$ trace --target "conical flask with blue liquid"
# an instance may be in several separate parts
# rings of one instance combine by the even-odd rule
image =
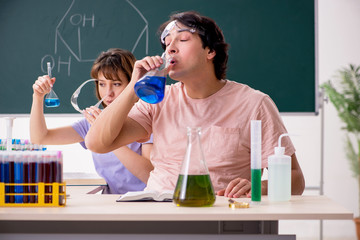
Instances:
[[[52,87],[49,93],[45,95],[45,106],[48,107],[58,107],[60,105],[60,101],[58,97],[54,91]],[[47,69],[48,75],[51,79],[52,77],[51,70],[51,66],[50,62],[47,62]]]
[[[141,78],[138,81],[135,85],[134,88],[136,95],[142,100],[148,103],[153,104],[159,103],[163,100],[166,82],[166,77],[167,73],[166,70],[168,63],[166,60],[166,56],[165,51],[161,57],[163,59],[163,63],[158,69],[152,70],[148,72]]]

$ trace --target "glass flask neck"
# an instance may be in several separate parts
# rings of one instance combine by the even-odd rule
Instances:
[[[208,170],[206,165],[204,156],[202,148],[200,136],[201,134],[201,128],[197,127],[188,127],[187,130],[187,135],[188,137],[187,142],[187,146],[184,160],[181,171],[181,174],[190,175],[201,175],[208,174]]]
[[[199,127],[187,127],[187,134],[188,136],[192,135],[196,136],[199,135],[200,137],[201,133],[201,128]]]

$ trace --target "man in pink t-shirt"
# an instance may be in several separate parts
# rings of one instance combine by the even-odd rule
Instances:
[[[106,152],[135,141],[146,141],[152,133],[154,144],[150,159],[155,169],[151,172],[147,185],[147,189],[159,191],[166,190],[174,190],[177,179],[184,156],[186,147],[186,126],[202,127],[202,135],[201,139],[209,172],[214,188],[218,195],[223,195],[227,197],[238,197],[249,194],[251,190],[250,175],[250,120],[262,120],[262,168],[267,168],[267,157],[272,154],[280,135],[287,132],[277,109],[269,96],[245,85],[225,79],[226,68],[228,56],[227,51],[228,46],[224,39],[222,32],[213,20],[193,12],[185,12],[172,15],[170,20],[162,25],[159,29],[164,30],[161,36],[162,45],[166,53],[170,57],[168,71],[169,76],[179,82],[166,87],[164,100],[157,104],[149,104],[142,101],[136,102],[138,98],[134,91],[134,85],[146,72],[158,68],[164,61],[158,56],[146,57],[136,62],[134,68],[131,82],[122,93],[109,107],[105,109],[92,126],[86,137],[86,144],[93,152]],[[295,154],[295,150],[289,138],[284,138],[282,143],[286,148],[286,154],[292,157],[292,194],[302,194],[305,185],[303,175]],[[267,195],[267,181],[262,181],[262,193]]]

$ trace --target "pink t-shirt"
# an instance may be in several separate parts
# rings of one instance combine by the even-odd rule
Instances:
[[[180,82],[166,86],[166,90],[164,100],[158,104],[149,104],[139,100],[129,113],[129,117],[133,119],[143,126],[149,134],[153,133],[153,149],[151,155],[151,159],[154,169],[150,174],[146,189],[159,191],[168,190],[174,190],[186,149],[187,141],[186,127],[202,127],[201,143],[215,192],[225,188],[230,181],[238,177],[250,179],[251,175],[250,166],[250,120],[262,120],[262,168],[267,167],[267,157],[274,154],[274,149],[278,144],[278,138],[281,134],[286,133],[286,129],[280,116],[277,108],[269,96],[246,85],[227,80],[225,86],[214,94],[204,99],[193,99],[187,96],[185,86]],[[286,155],[291,156],[295,151],[290,139],[286,137],[282,139],[282,146],[286,147]]]

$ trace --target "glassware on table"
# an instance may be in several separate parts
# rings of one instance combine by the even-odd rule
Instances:
[[[197,127],[187,127],[187,147],[185,155],[174,193],[173,200],[177,206],[194,207],[208,207],[213,205],[215,201],[215,194],[203,153],[200,138],[201,132],[201,128]]]

